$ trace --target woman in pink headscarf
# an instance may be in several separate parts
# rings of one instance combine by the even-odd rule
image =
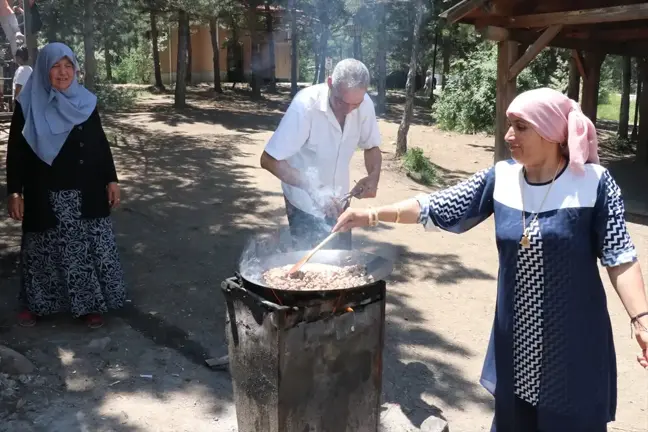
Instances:
[[[604,266],[629,315],[641,351],[637,359],[642,368],[648,368],[648,303],[636,251],[626,228],[621,191],[608,171],[598,164],[596,129],[577,103],[556,91],[543,88],[522,93],[511,104],[507,112],[510,126],[505,138],[512,152],[512,160],[500,162],[454,187],[375,209],[348,209],[339,219],[334,231],[346,231],[356,227],[376,225],[380,222],[409,224],[420,223],[427,227],[462,234],[494,214],[499,258],[499,267],[496,316],[480,382],[495,396],[495,417],[492,428],[498,432],[602,432],[615,417],[617,392],[615,352],[605,293],[596,261]]]

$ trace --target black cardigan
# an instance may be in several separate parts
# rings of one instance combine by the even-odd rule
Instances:
[[[107,183],[118,181],[110,145],[103,129],[99,115],[96,109],[85,122],[73,128],[59,153],[51,166],[42,161],[30,147],[22,133],[25,121],[20,104],[16,103],[9,134],[7,154],[7,190],[9,195],[16,193],[23,195],[25,207],[22,227],[24,232],[43,231],[56,226],[56,220],[49,198],[49,192],[67,189],[81,190],[82,196],[81,214],[83,218],[102,218],[110,215],[110,207],[107,194]]]

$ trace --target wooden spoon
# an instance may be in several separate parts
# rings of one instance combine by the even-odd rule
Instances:
[[[288,276],[292,276],[300,270],[300,268],[310,260],[314,254],[318,251],[332,239],[338,232],[333,232],[319,244],[309,252],[292,267],[288,272]]]

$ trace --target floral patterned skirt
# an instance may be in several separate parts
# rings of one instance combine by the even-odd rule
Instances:
[[[92,313],[102,313],[122,307],[125,301],[126,294],[123,271],[117,250],[111,218],[81,219],[81,192],[74,190],[50,192],[50,201],[57,219],[57,226],[42,232],[28,232],[23,235],[21,255],[22,278],[21,301],[26,308],[36,315],[45,315],[70,311],[75,318]]]

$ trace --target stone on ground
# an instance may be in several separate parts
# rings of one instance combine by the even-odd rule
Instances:
[[[446,420],[432,416],[425,420],[422,424],[420,428],[421,432],[449,432],[449,426]]]
[[[101,352],[105,350],[111,342],[111,338],[109,337],[103,337],[105,338],[93,339],[88,345],[88,347],[91,351],[96,352]]]
[[[400,405],[387,403],[382,405],[383,410],[381,414],[379,432],[419,432],[419,428],[413,425],[406,415],[403,412]]]
[[[7,347],[0,345],[0,373],[5,373],[11,375],[16,375],[31,374],[35,369],[34,365],[25,357],[21,354]]]

